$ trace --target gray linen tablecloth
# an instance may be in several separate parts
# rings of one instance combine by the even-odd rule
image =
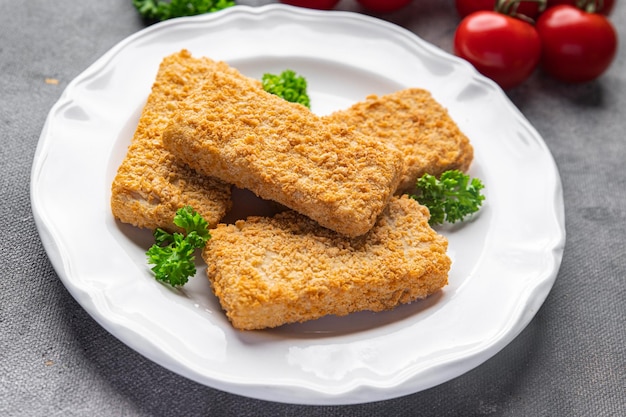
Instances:
[[[51,266],[36,230],[29,200],[30,173],[34,152],[47,114],[70,81],[119,41],[145,27],[129,0],[106,1],[34,0],[16,1],[0,0],[0,234],[0,416],[453,416],[626,416],[626,153],[626,52],[623,41],[613,67],[597,81],[575,87],[558,83],[538,73],[522,86],[508,92],[510,98],[542,135],[555,158],[563,181],[567,235],[564,257],[555,286],[535,318],[513,342],[481,366],[453,380],[423,392],[388,401],[352,406],[295,406],[250,399],[212,389],[183,378],[144,358],[101,328],[70,295]],[[452,0],[415,0],[408,9],[380,17],[406,27],[444,50],[450,51],[457,18]],[[626,40],[626,5],[619,1],[612,18],[622,40]],[[363,12],[353,1],[343,0],[338,8]],[[268,2],[241,2],[257,6]]]

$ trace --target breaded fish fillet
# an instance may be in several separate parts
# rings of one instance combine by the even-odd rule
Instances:
[[[326,122],[301,105],[288,102],[224,71],[212,71],[201,86],[187,98],[163,134],[163,142],[166,148],[194,169],[208,176],[214,176],[239,187],[249,189],[262,198],[275,201],[310,217],[326,227],[349,236],[360,236],[372,227],[398,186],[404,163],[401,153],[395,148],[340,125]]]
[[[416,180],[426,173],[437,176],[447,170],[455,169],[466,171],[473,160],[473,149],[469,141],[449,115],[446,109],[437,102],[428,91],[416,88],[409,88],[379,97],[373,95],[347,109],[335,112],[325,117],[325,120],[345,123],[370,136],[374,136],[394,145],[404,154],[405,162],[404,172],[397,193],[413,192]]]
[[[158,227],[169,229],[176,229],[172,222],[177,209],[186,205],[192,205],[213,227],[222,218],[231,205],[230,194],[230,185],[220,180],[199,174],[180,162],[162,146],[161,134],[176,111],[178,103],[189,95],[190,91],[196,87],[205,76],[216,68],[225,66],[206,58],[193,58],[188,51],[184,50],[167,57],[162,61],[150,94],[142,111],[139,122],[124,160],[119,168],[112,184],[111,207],[114,216],[121,221],[140,227],[154,229]]]
[[[446,253],[448,241],[428,225],[428,209],[406,196],[393,198],[373,228],[365,235],[355,238],[349,238],[322,227],[310,219],[290,210],[272,217],[252,217],[233,225],[219,224],[203,251],[203,257],[208,266],[207,275],[224,311],[234,327],[247,330],[269,328],[291,323],[315,319],[328,315],[340,316],[363,310],[381,311],[428,296],[446,285],[451,262]]]

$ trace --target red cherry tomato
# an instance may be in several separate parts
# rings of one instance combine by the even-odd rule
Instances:
[[[612,12],[614,5],[614,0],[597,0],[588,2],[588,4],[592,4],[594,8],[594,12],[609,16],[608,15]],[[547,8],[552,7],[558,5],[563,5],[565,4],[577,7],[577,0],[547,0]],[[588,12],[584,7],[582,8]]]
[[[541,45],[539,35],[533,26],[528,22],[499,13],[490,11],[481,11],[470,14],[462,20],[456,30],[454,38],[454,51],[456,55],[465,59],[472,63],[479,72],[495,81],[504,89],[509,89],[520,84],[530,76],[538,65],[541,55]]]
[[[362,6],[371,11],[376,12],[382,13],[391,12],[399,9],[409,4],[413,0],[357,0]]]
[[[324,10],[330,10],[334,8],[340,0],[280,0],[282,3],[295,6]]]
[[[616,54],[618,40],[616,30],[610,22],[604,15],[593,13],[588,13],[575,7],[567,5],[559,5],[548,9],[540,16],[536,23],[536,28],[542,43],[542,51],[541,66],[545,72],[562,81],[576,83],[591,81],[601,75],[611,64]]]
[[[461,17],[465,17],[474,12],[479,11],[494,11],[497,0],[455,0],[456,10]],[[540,9],[539,3],[535,1],[520,1],[518,4],[517,13],[528,17],[534,19],[539,15]]]

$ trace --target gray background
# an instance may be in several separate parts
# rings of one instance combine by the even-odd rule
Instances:
[[[626,249],[626,168],[626,67],[623,43],[612,68],[599,80],[585,85],[565,86],[538,73],[522,86],[507,94],[543,136],[560,169],[564,188],[567,240],[563,261],[555,286],[533,321],[511,344],[481,366],[443,385],[399,399],[361,405],[337,407],[294,406],[249,399],[207,388],[176,375],[138,355],[100,327],[70,296],[52,268],[35,229],[29,199],[29,178],[35,147],[48,112],[69,82],[115,44],[145,26],[129,0],[26,0],[20,1],[0,0],[0,272],[0,416],[373,416],[626,416]],[[406,27],[444,50],[451,51],[453,33],[458,20],[452,0],[415,0],[409,8],[381,17]],[[620,1],[611,19],[625,41],[626,6]],[[338,8],[363,12],[353,1],[343,0]],[[45,78],[59,79],[58,85],[46,84]],[[257,5],[271,2],[243,1],[239,3]]]

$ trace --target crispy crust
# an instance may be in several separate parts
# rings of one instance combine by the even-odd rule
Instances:
[[[416,180],[426,173],[437,176],[447,170],[456,169],[467,171],[473,159],[473,149],[467,137],[463,134],[444,108],[425,89],[409,88],[379,97],[373,95],[345,110],[338,111],[327,116],[326,120],[346,123],[367,135],[378,137],[395,146],[404,154],[405,162],[404,172],[397,193],[414,192]]]
[[[121,221],[135,226],[152,229],[159,227],[172,230],[177,228],[172,222],[176,209],[189,204],[204,217],[211,226],[215,226],[231,206],[230,193],[231,186],[217,179],[198,174],[187,166],[181,163],[168,151],[162,146],[161,137],[162,132],[177,109],[177,104],[189,95],[190,91],[209,73],[215,69],[224,66],[207,58],[194,59],[188,51],[185,50],[167,57],[162,61],[150,94],[144,107],[131,144],[112,184],[111,207],[114,216]]]
[[[446,253],[448,241],[428,226],[429,210],[404,195],[393,199],[370,232],[358,238],[349,238],[321,227],[311,220],[293,211],[282,212],[273,218],[253,217],[232,225],[221,224],[211,232],[212,236],[203,252],[203,257],[208,265],[207,274],[214,291],[233,326],[243,330],[270,328],[284,324],[315,319],[327,315],[340,316],[362,310],[381,311],[428,296],[446,285],[451,262]]]
[[[215,178],[199,174],[178,160],[162,145],[161,134],[177,110],[179,104],[216,68],[227,73],[254,88],[261,89],[259,81],[245,77],[224,63],[219,63],[206,58],[193,58],[188,51],[184,50],[163,59],[151,93],[144,108],[132,142],[125,159],[119,168],[112,186],[111,206],[114,216],[123,222],[151,229],[158,227],[169,229],[175,228],[171,222],[176,210],[183,205],[193,205],[214,226],[230,207],[230,186]],[[473,158],[473,148],[442,106],[433,99],[428,91],[412,88],[379,97],[371,96],[349,108],[321,118],[332,123],[345,123],[370,136],[384,139],[398,148],[404,154],[405,166],[396,194],[414,191],[415,180],[425,173],[437,175],[448,169],[468,170]]]
[[[396,149],[339,125],[325,122],[302,105],[291,103],[253,86],[248,82],[223,71],[213,71],[204,82],[186,101],[163,134],[163,143],[173,154],[198,171],[252,191],[263,198],[275,201],[310,217],[326,227],[349,236],[358,236],[368,232],[397,188],[403,168],[402,154]]]

